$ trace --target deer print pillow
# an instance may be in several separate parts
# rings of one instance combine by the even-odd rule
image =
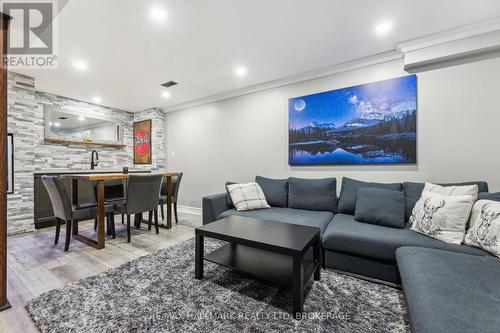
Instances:
[[[411,230],[452,244],[459,244],[463,243],[467,223],[476,197],[469,195],[457,195],[449,196],[423,190],[421,199],[419,200],[420,204],[415,206],[410,220],[412,224]]]
[[[465,244],[481,248],[493,254],[498,257],[500,257],[500,202],[488,200],[480,200],[475,203],[472,212],[471,221],[471,225],[465,237]]]

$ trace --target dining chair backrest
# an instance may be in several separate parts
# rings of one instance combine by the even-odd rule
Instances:
[[[63,220],[66,221],[70,220],[72,216],[72,208],[71,199],[66,190],[62,182],[58,176],[47,176],[45,175],[41,177],[49,195],[53,208],[54,216]]]
[[[163,175],[160,174],[156,175],[130,175],[128,179],[126,198],[126,214],[134,214],[156,210],[158,205],[158,199],[160,192],[162,183]]]
[[[180,184],[182,179],[183,174],[182,172],[177,176],[173,177],[172,182],[172,193],[174,202],[177,202],[178,193],[179,193]],[[168,194],[167,183],[165,180],[162,185],[161,195],[166,195]]]

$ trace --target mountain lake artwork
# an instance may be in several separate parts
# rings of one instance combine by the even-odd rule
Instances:
[[[415,164],[417,160],[416,151],[417,75],[411,75],[397,78],[345,88],[289,99],[289,165],[374,164]]]

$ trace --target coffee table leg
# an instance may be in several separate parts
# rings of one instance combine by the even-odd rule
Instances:
[[[319,281],[321,277],[321,267],[320,258],[321,244],[319,240],[318,238],[318,240],[313,247],[313,259],[315,263],[318,263],[318,265],[314,273],[314,280]]]
[[[293,259],[293,314],[296,319],[300,318],[303,311],[303,304],[304,298],[303,293],[304,289],[304,285],[303,280],[304,282],[303,263],[302,256],[294,256]]]
[[[204,254],[204,240],[203,236],[196,234],[195,237],[195,278],[198,279],[202,279],[203,277]]]

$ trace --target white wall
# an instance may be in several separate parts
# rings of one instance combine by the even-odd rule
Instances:
[[[412,166],[339,166],[289,167],[288,162],[287,130],[288,126],[288,98],[406,75],[403,69],[402,59],[338,74],[323,78],[212,103],[167,114],[168,166],[170,170],[179,170],[185,173],[178,204],[201,208],[201,198],[205,195],[224,191],[224,181],[252,181],[256,174],[271,177],[286,177],[291,176],[317,178],[335,176],[340,183],[342,176],[382,182],[397,181],[445,181],[488,180],[491,190],[500,191],[500,67],[500,57],[487,60],[425,72],[418,74],[418,165]]]

